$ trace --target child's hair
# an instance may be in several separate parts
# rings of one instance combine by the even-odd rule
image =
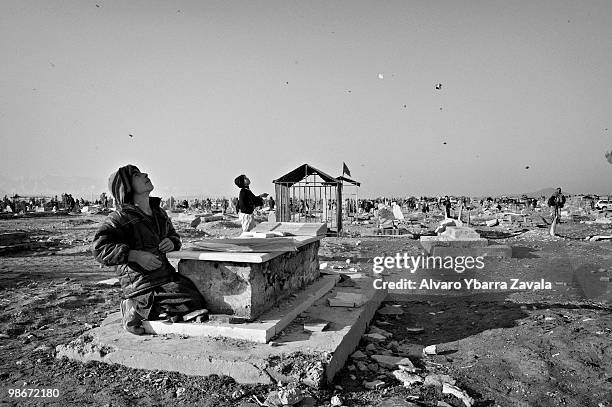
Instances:
[[[240,188],[244,188],[246,185],[245,186],[246,181],[245,181],[247,177],[246,176],[245,174],[242,174],[235,178],[234,182],[236,186]]]

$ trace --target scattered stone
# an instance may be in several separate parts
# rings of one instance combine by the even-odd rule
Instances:
[[[199,316],[202,316],[209,313],[207,309],[199,309],[182,316],[184,321],[188,321],[192,319],[194,319]]]
[[[377,363],[372,363],[368,364],[368,369],[373,372],[377,372],[379,371],[379,367]]]
[[[406,329],[409,334],[420,334],[424,332],[424,328],[422,327],[411,327]]]
[[[381,315],[402,315],[404,312],[400,308],[387,305],[388,306],[383,307],[376,312]]]
[[[453,395],[458,398],[463,402],[466,407],[471,407],[475,401],[463,391],[457,387],[453,385],[447,383],[443,383],[442,394],[449,394]]]
[[[402,370],[410,372],[415,372],[418,370],[417,369],[408,358],[403,358],[398,365],[398,367]]]
[[[381,388],[385,386],[385,382],[384,382],[380,380],[376,380],[374,381],[368,382],[364,382],[364,385],[366,389],[373,390]]]
[[[304,330],[310,332],[321,332],[323,331],[329,326],[330,322],[325,320],[319,319],[310,319],[305,322],[304,323]]]
[[[367,345],[365,349],[368,352],[376,352],[377,350],[377,346],[372,343],[371,343]]]
[[[453,385],[457,382],[453,378],[447,375],[441,374],[429,374],[425,377],[424,384],[426,386],[433,386],[441,388],[444,383]]]
[[[353,359],[359,360],[366,359],[367,357],[367,355],[362,352],[358,350],[352,354],[351,357]]]
[[[320,270],[324,270],[328,267],[328,263],[320,263],[319,268]]]
[[[120,285],[119,279],[117,278],[109,278],[111,279],[102,280],[97,282],[96,285],[102,285],[111,286]]]
[[[232,399],[236,400],[241,398],[246,394],[240,389],[239,389],[235,391],[231,394]]]
[[[271,391],[267,396],[264,402],[262,403],[258,403],[261,405],[270,407],[281,406],[282,404],[280,400],[278,395],[278,391]],[[256,399],[258,402],[260,401]]]
[[[413,365],[409,359],[395,356],[379,355],[373,355],[370,357],[379,364],[384,367],[392,369],[400,365]]]
[[[286,389],[282,389],[278,391],[278,398],[282,405],[293,405],[303,400],[304,396],[299,388],[290,388]]]
[[[494,219],[492,220],[486,221],[486,225],[489,227],[491,227],[499,225],[499,221],[498,219]]]
[[[389,338],[393,336],[393,334],[389,332],[375,326],[371,326],[369,330],[369,333],[374,334],[374,333],[382,335],[387,338]]]
[[[369,369],[367,364],[363,362],[359,361],[358,361],[356,365],[357,365],[358,370],[362,371],[363,372],[368,371]]]
[[[419,344],[401,344],[398,348],[398,353],[417,358],[420,358],[423,354],[423,346]]]
[[[404,387],[409,387],[413,385],[414,384],[423,383],[423,379],[419,376],[400,369],[393,372],[393,376],[398,380],[403,383]]]
[[[436,350],[436,345],[428,345],[430,346],[426,346],[423,350],[423,354],[426,355],[434,355],[437,353]]]
[[[181,397],[186,391],[187,390],[183,387],[178,387],[180,388],[177,388],[175,393],[177,398]]]
[[[371,333],[373,334],[367,334],[363,335],[363,339],[364,339],[371,342],[383,342],[386,338],[385,336],[375,333]]]
[[[403,397],[396,396],[385,400],[377,404],[378,407],[418,407],[417,405],[411,402],[405,400]]]
[[[341,399],[337,396],[336,395],[332,397],[330,401],[331,405],[337,407],[337,406],[341,406],[343,403]]]

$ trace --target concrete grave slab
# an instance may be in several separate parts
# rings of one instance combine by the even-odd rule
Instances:
[[[122,330],[120,316],[116,314],[107,318],[100,327],[87,331],[66,345],[59,345],[56,349],[58,358],[65,357],[85,362],[92,360],[108,363],[118,363],[132,368],[175,371],[190,375],[208,376],[212,374],[232,376],[238,383],[272,383],[271,376],[291,378],[313,386],[319,386],[330,382],[356,348],[375,312],[386,295],[386,290],[374,290],[371,277],[355,278],[356,288],[341,288],[342,291],[353,290],[367,295],[370,300],[359,308],[329,307],[327,298],[335,295],[336,288],[320,298],[307,310],[309,318],[329,321],[328,329],[320,332],[304,331],[303,323],[291,322],[274,342],[276,346],[260,343],[226,338],[192,337],[181,335],[151,335],[135,336]],[[296,359],[289,373],[282,361],[292,357]]]
[[[191,279],[205,299],[209,310],[213,314],[226,314],[247,320],[254,320],[281,300],[317,279],[320,275],[318,253],[320,237],[298,237],[297,241],[297,251],[266,253],[239,253],[202,251],[183,251],[171,253],[172,257],[181,259],[178,264],[178,272]],[[260,260],[253,258],[260,255]]]
[[[427,254],[431,255],[433,247],[448,247],[459,248],[482,247],[488,246],[488,240],[483,238],[464,239],[458,240],[446,235],[441,235],[437,236],[424,236],[420,237],[420,243]]]
[[[447,226],[445,230],[440,234],[443,236],[447,236],[452,239],[459,240],[465,240],[480,239],[480,235],[473,229],[469,227],[463,226]]]
[[[508,245],[490,245],[488,246],[456,247],[434,246],[431,251],[430,255],[444,257],[448,256],[453,257],[465,256],[478,257],[487,257],[508,258],[512,258],[512,247]]]

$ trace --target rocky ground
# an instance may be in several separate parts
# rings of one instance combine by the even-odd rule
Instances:
[[[402,296],[384,304],[372,323],[371,336],[366,335],[332,385],[325,389],[297,388],[306,398],[296,405],[397,406],[552,406],[612,406],[612,301],[605,293],[606,278],[612,276],[612,246],[610,241],[584,242],[587,236],[612,234],[610,225],[566,221],[557,228],[561,238],[548,237],[546,228],[497,227],[475,226],[485,237],[515,247],[514,259],[488,259],[484,272],[492,281],[511,277],[536,281],[542,278],[552,282],[552,290],[519,290],[503,292],[437,293]],[[84,364],[55,357],[55,347],[71,340],[119,309],[120,289],[112,285],[101,285],[97,282],[114,277],[114,269],[99,266],[91,256],[89,246],[102,215],[67,215],[35,218],[20,217],[0,220],[0,233],[23,231],[30,245],[27,250],[0,253],[0,401],[6,405],[84,405],[111,406],[154,405],[255,406],[267,399],[270,405],[280,388],[282,397],[288,397],[287,387],[239,385],[227,377],[192,377],[172,372],[135,370],[118,365],[95,363]],[[419,241],[406,236],[368,237],[372,229],[366,225],[349,225],[350,237],[323,239],[319,258],[331,268],[349,273],[353,270],[371,272],[373,257],[401,253],[420,254]],[[176,224],[185,241],[204,236],[238,236],[237,224],[229,220],[201,224],[195,231],[186,225]],[[9,389],[58,389],[58,398],[10,398]],[[436,220],[421,220],[409,230],[432,233]],[[408,358],[402,369],[393,361]],[[598,281],[597,286],[585,284],[585,275],[588,281]]]

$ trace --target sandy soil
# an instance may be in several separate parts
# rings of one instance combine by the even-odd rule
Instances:
[[[586,287],[575,277],[585,273],[612,277],[612,246],[610,242],[585,242],[584,237],[596,234],[610,234],[610,226],[564,222],[557,231],[566,238],[549,238],[544,227],[525,231],[475,226],[487,237],[515,248],[515,258],[487,260],[486,267],[480,276],[499,281],[510,277],[538,281],[543,278],[553,282],[553,290],[528,290],[497,293],[435,293],[409,296],[394,304],[404,312],[400,315],[378,315],[373,324],[393,334],[388,341],[373,346],[363,340],[358,349],[367,354],[384,352],[409,356],[423,372],[447,374],[456,380],[456,385],[472,397],[476,406],[612,406],[612,305],[598,287]],[[96,285],[98,281],[114,277],[114,269],[99,266],[91,256],[89,246],[102,215],[74,215],[70,216],[0,220],[0,232],[24,231],[43,247],[28,251],[1,255],[0,263],[0,401],[8,405],[94,405],[99,406],[166,405],[235,406],[257,405],[251,395],[264,399],[274,386],[243,386],[226,377],[192,377],[170,372],[151,372],[98,363],[84,364],[54,357],[55,346],[66,343],[104,319],[106,315],[119,309],[120,293],[119,287]],[[310,405],[330,405],[331,395],[338,395],[347,406],[406,405],[437,406],[441,400],[455,407],[463,404],[456,398],[442,393],[434,387],[421,386],[403,387],[384,367],[375,365],[363,371],[350,359],[331,387],[321,390],[306,389],[312,397]],[[398,253],[421,253],[418,241],[407,237],[362,237],[369,233],[366,226],[351,225],[348,229],[353,237],[323,239],[320,259],[330,266],[347,268],[346,259],[358,270],[371,272],[373,257]],[[194,231],[176,223],[186,241],[206,234],[236,236],[239,230],[233,222],[222,221],[202,224]],[[8,388],[54,388],[59,390],[59,398],[8,398]],[[381,378],[386,383],[382,389],[366,390],[363,382]],[[422,356],[421,347],[434,344],[443,350],[432,356]],[[424,327],[423,333],[414,335],[405,329],[412,327]],[[434,221],[428,221],[420,233],[433,230]]]

